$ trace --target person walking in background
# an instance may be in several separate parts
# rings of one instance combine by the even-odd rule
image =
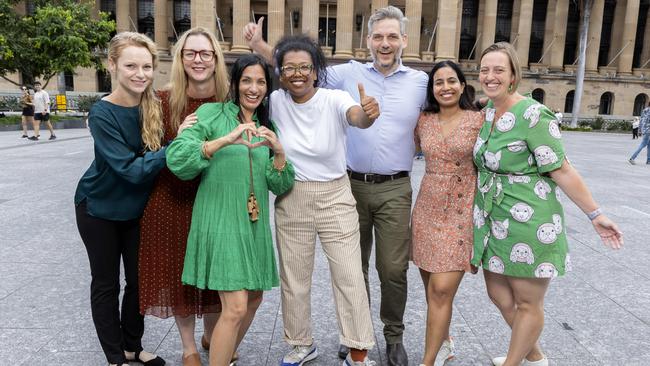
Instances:
[[[618,249],[623,245],[623,236],[617,225],[604,215],[579,174],[566,158],[557,121],[551,110],[533,99],[522,96],[517,91],[522,75],[517,52],[509,43],[499,42],[485,49],[480,58],[479,81],[484,93],[490,100],[484,111],[485,119],[473,150],[474,161],[478,169],[478,178],[473,210],[474,238],[472,265],[483,268],[488,295],[512,330],[507,355],[492,359],[493,364],[499,366],[546,366],[550,363],[542,352],[538,342],[544,326],[544,299],[552,278],[563,275],[571,268],[563,209],[560,200],[560,189],[585,213],[605,245]]]
[[[639,136],[639,130],[640,120],[639,116],[635,116],[633,117],[632,126],[632,137],[633,139],[637,139]]]
[[[641,135],[641,142],[636,151],[632,155],[629,160],[629,164],[635,165],[635,159],[645,147],[646,151],[646,164],[650,164],[650,106],[650,102],[647,107],[642,111],[640,118],[639,126],[639,130]]]
[[[140,237],[140,226],[139,221],[157,174],[165,165],[165,147],[161,143],[163,132],[160,104],[153,91],[153,78],[158,59],[155,44],[145,35],[133,32],[118,33],[110,42],[108,53],[108,66],[115,89],[111,94],[94,104],[89,113],[90,130],[94,141],[95,158],[78,183],[74,199],[77,225],[88,254],[92,279],[90,289],[92,317],[102,349],[110,365],[127,365],[129,361],[136,361],[148,366],[162,366],[166,362],[161,358],[143,350],[141,341],[144,331],[144,316],[138,312],[138,252]],[[126,284],[120,309],[119,305],[120,285],[120,259],[123,264]]]
[[[50,134],[49,140],[54,140],[56,137],[53,127],[50,121],[50,97],[46,90],[42,90],[41,82],[37,81],[34,84],[35,93],[33,97],[34,107],[34,120],[33,124],[34,130],[34,136],[28,138],[31,140],[38,140],[40,136],[40,126],[41,120],[45,122]]]
[[[34,105],[32,96],[30,94],[29,89],[25,86],[21,86],[22,93],[20,101],[22,108],[21,122],[22,126],[23,133],[22,138],[29,138],[28,133],[28,123],[34,124]]]
[[[366,63],[354,61],[327,68],[328,77],[326,81],[321,80],[322,87],[347,91],[357,102],[361,102],[357,88],[358,83],[365,85],[368,95],[381,96],[382,113],[372,127],[365,129],[347,128],[347,167],[359,217],[362,266],[369,299],[368,270],[374,244],[377,271],[381,285],[380,317],[384,325],[383,333],[386,341],[388,366],[408,365],[408,357],[403,344],[404,323],[403,319],[407,297],[407,274],[411,233],[409,225],[412,201],[412,188],[409,176],[412,169],[415,153],[414,132],[418,117],[425,100],[427,81],[426,73],[402,65],[401,55],[407,44],[406,25],[407,19],[399,9],[392,5],[378,10],[369,18],[367,44],[374,61]],[[258,24],[250,23],[244,28],[244,35],[253,50],[263,55],[269,61],[272,57],[272,48],[262,40],[262,18]],[[338,357],[345,358],[349,349],[341,344]]]
[[[204,349],[209,350],[212,332],[222,308],[218,292],[182,284],[181,279],[194,202],[200,178],[185,181],[181,180],[165,167],[156,180],[141,221],[141,230],[139,262],[140,313],[163,318],[174,316],[181,340],[183,366],[200,366],[200,360],[195,339],[195,318],[203,316],[204,334],[200,341]],[[222,51],[214,35],[203,28],[193,28],[182,34],[175,46],[169,84],[158,93],[162,105],[163,141],[173,140],[183,130],[192,126],[197,120],[195,110],[205,103],[224,102],[228,92],[228,77]]]
[[[424,356],[421,364],[427,366],[441,366],[455,354],[454,346],[449,336],[449,328],[452,316],[453,300],[465,272],[472,272],[470,262],[473,239],[472,216],[472,206],[475,188],[476,171],[472,158],[472,150],[483,121],[482,114],[474,110],[473,101],[466,92],[466,79],[459,66],[452,61],[442,61],[434,65],[429,75],[426,105],[419,119],[415,132],[416,146],[420,147],[425,157],[425,173],[412,214],[412,239],[411,260],[419,268],[425,290],[427,303],[427,313]]]
[[[274,132],[268,113],[268,108],[263,102],[270,92],[271,78],[266,64],[259,56],[249,54],[241,57],[232,65],[230,103],[206,103],[196,111],[198,121],[193,127],[183,131],[170,146],[167,155],[169,169],[181,179],[193,179],[198,175],[202,177],[194,206],[182,279],[183,283],[203,289],[218,290],[223,309],[211,338],[210,366],[227,366],[231,361],[231,357],[246,333],[262,300],[263,292],[279,285],[271,232],[268,190],[279,196],[290,190],[294,182],[294,167],[286,160],[283,148]]]

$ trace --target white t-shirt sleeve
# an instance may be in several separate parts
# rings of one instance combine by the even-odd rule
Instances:
[[[354,106],[360,106],[350,95],[347,91],[339,90],[332,90],[334,98],[333,98],[337,103],[336,107],[339,115],[339,120],[341,121],[344,128],[347,128],[350,124],[347,118],[347,113],[350,108]]]

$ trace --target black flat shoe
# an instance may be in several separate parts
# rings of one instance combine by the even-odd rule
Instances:
[[[155,357],[155,358],[145,362],[140,359],[140,352],[136,352],[135,355],[135,359],[132,361],[141,363],[145,366],[163,366],[166,364],[165,360],[158,356]]]

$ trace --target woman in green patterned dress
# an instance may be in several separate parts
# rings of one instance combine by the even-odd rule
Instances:
[[[198,122],[178,135],[167,149],[167,165],[172,172],[182,179],[192,179],[201,174],[201,180],[193,208],[181,282],[203,289],[218,290],[222,305],[222,311],[210,341],[210,366],[226,366],[250,325],[262,299],[262,291],[279,286],[279,282],[270,227],[269,204],[269,190],[278,195],[285,193],[294,185],[294,168],[285,158],[284,150],[272,128],[266,105],[262,103],[269,93],[271,79],[266,62],[253,54],[240,57],[232,67],[230,96],[233,101],[226,103],[205,103],[196,112]],[[269,158],[270,150],[274,151],[273,157]]]
[[[478,168],[478,189],[473,210],[474,222],[474,251],[471,264],[483,267],[488,295],[512,330],[507,356],[493,359],[494,365],[515,366],[547,366],[548,362],[537,342],[543,328],[544,317],[543,300],[552,277],[563,275],[570,265],[563,211],[559,198],[560,189],[585,212],[604,243],[617,250],[623,243],[622,234],[615,223],[603,214],[579,174],[565,157],[558,125],[553,113],[545,106],[516,92],[521,76],[516,50],[509,44],[501,42],[488,47],[481,56],[479,80],[485,94],[490,100],[485,110],[486,117],[474,148],[474,161]]]

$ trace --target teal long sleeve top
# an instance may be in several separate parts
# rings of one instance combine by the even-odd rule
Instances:
[[[95,159],[79,181],[74,200],[76,206],[85,200],[88,214],[95,217],[111,220],[124,221],[139,218],[142,214],[156,176],[165,165],[165,147],[157,151],[146,151],[141,136],[141,128],[139,107],[122,107],[101,99],[93,105],[89,114],[89,126],[94,142]]]

